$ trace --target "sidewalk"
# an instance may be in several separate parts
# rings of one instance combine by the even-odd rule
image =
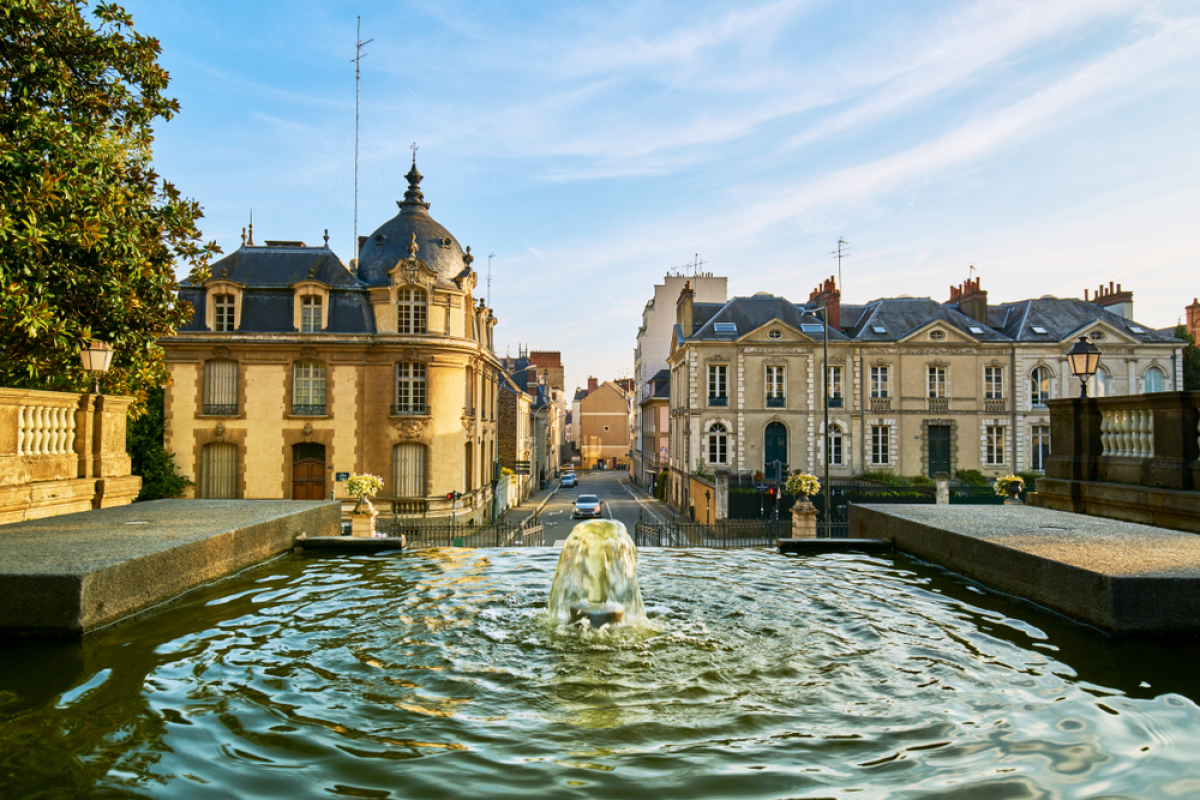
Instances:
[[[642,487],[636,485],[626,477],[619,482],[635,498],[652,521],[662,523],[681,522],[685,523],[689,521],[687,517],[677,512],[666,503],[657,499]]]
[[[560,487],[558,480],[550,481],[549,488],[536,491],[532,493],[520,504],[510,508],[502,514],[502,519],[506,522],[522,524],[535,515],[540,513],[543,508],[558,491]]]

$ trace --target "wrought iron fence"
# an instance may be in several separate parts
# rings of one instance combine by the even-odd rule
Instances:
[[[725,549],[775,547],[777,539],[791,537],[791,522],[743,520],[727,520],[712,524],[671,522],[665,523],[636,522],[633,540],[637,546],[664,547],[701,547]]]
[[[544,547],[543,527],[540,521],[529,521],[525,523],[499,523],[483,526],[432,524],[419,519],[397,518],[377,521],[376,530],[383,535],[395,537],[403,535],[406,539],[406,549],[416,549],[436,547],[464,547],[468,548],[491,547]]]

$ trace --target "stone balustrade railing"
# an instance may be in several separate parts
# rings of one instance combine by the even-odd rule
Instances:
[[[1150,458],[1155,456],[1154,427],[1154,416],[1151,410],[1143,408],[1117,408],[1101,410],[1100,436],[1102,456],[1113,456],[1143,458]]]
[[[127,412],[133,398],[0,388],[0,524],[130,503],[140,490],[140,478],[131,475],[131,463],[125,449]]]

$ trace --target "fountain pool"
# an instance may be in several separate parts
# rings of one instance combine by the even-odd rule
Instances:
[[[642,551],[638,567],[646,621],[592,631],[560,624],[545,611],[559,551],[443,550],[331,559],[293,554],[201,590],[152,615],[69,644],[4,644],[0,653],[0,797],[300,798],[308,797],[405,798],[473,797],[770,798],[1178,798],[1200,795],[1200,681],[1195,640],[1113,640],[904,557],[833,554],[785,558],[771,552]]]

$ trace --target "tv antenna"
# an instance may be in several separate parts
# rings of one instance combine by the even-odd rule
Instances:
[[[838,264],[838,287],[839,292],[843,289],[841,265],[843,257],[847,255],[850,248],[847,242],[839,237],[836,251],[831,251],[831,256],[836,257]]]
[[[487,290],[487,297],[486,302],[488,307],[491,308],[490,303],[491,270],[491,266],[492,258],[496,255],[493,253],[489,253],[488,258]]]
[[[374,39],[361,40],[361,16],[357,17],[356,50],[356,57],[350,60],[355,63],[355,138],[354,165],[354,211],[352,252],[357,267],[359,254],[357,226],[358,220],[358,172],[359,150],[359,106],[360,62],[367,54],[362,52],[362,48]]]

